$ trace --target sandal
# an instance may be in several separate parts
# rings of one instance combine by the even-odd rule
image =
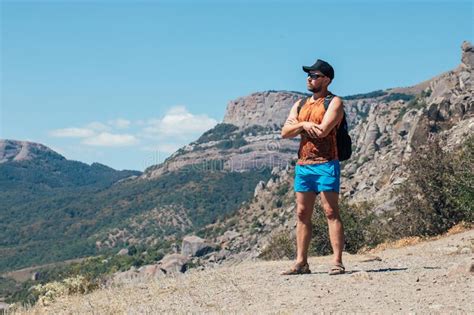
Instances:
[[[310,274],[311,272],[310,268],[309,270],[309,265],[310,264],[306,263],[302,265],[301,266],[297,264],[288,270],[281,273],[281,275],[293,275],[306,274]]]
[[[337,275],[344,274],[345,272],[345,268],[342,263],[337,263],[339,264],[333,264],[330,269],[328,273],[330,274],[328,275]]]

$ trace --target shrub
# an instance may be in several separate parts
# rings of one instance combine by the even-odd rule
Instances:
[[[358,94],[346,96],[343,97],[344,100],[355,100],[369,98],[374,98],[382,96],[389,94],[388,93],[382,90],[378,90],[371,92],[362,94]]]
[[[349,205],[344,198],[339,202],[340,214],[344,229],[344,250],[350,253],[355,253],[364,246],[372,247],[383,241],[385,235],[380,228],[380,224],[379,217],[371,211],[372,205],[368,203],[362,203],[353,205]],[[327,220],[324,212],[318,202],[316,204],[312,219],[312,238],[309,250],[310,255],[327,255],[332,253],[332,249],[330,243]]]
[[[392,101],[399,100],[408,101],[412,100],[415,96],[403,93],[391,93],[383,98],[382,100],[387,102]]]
[[[286,231],[282,231],[272,235],[269,240],[268,244],[263,250],[259,257],[266,260],[278,260],[283,258],[294,259],[296,256],[296,240],[294,236]]]
[[[373,247],[383,241],[386,237],[380,218],[371,211],[372,205],[368,203],[362,203],[350,206],[344,199],[339,203],[341,219],[344,227],[345,242],[345,246],[344,250],[350,253],[355,253],[360,249],[364,247]],[[332,253],[329,237],[327,219],[320,205],[316,202],[312,220],[312,237],[309,248],[309,255],[327,255]],[[270,241],[261,254],[261,258],[266,259],[279,259],[285,257],[294,258],[296,253],[296,242],[295,237],[292,237],[288,231],[283,231],[270,237]]]
[[[84,294],[93,291],[99,287],[97,282],[93,282],[82,276],[77,276],[72,278],[67,278],[61,281],[56,281],[44,284],[40,284],[33,287],[32,289],[38,297],[39,302],[44,305],[48,305],[56,299],[61,296],[77,294]]]
[[[442,144],[438,141],[431,141],[425,146],[415,150],[406,165],[409,175],[406,181],[398,188],[394,192],[398,198],[396,202],[396,212],[391,214],[393,219],[390,225],[391,238],[398,238],[410,236],[429,236],[444,233],[451,227],[462,221],[473,222],[474,216],[473,206],[474,202],[474,178],[473,174],[474,164],[474,138],[472,135],[460,150],[453,152],[442,151]]]
[[[238,129],[238,127],[232,124],[231,124],[222,123],[218,124],[213,128],[205,132],[195,143],[199,144],[211,141],[216,141],[224,139],[228,139],[232,133]]]

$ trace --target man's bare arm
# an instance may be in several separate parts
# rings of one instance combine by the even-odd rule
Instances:
[[[317,136],[316,132],[317,126],[314,122],[303,121],[301,122],[298,121],[298,112],[297,108],[300,101],[299,101],[294,104],[286,121],[282,129],[281,134],[282,138],[292,138],[300,134],[304,133],[306,136],[316,138]]]
[[[282,138],[292,138],[296,136],[301,133],[302,130],[303,132],[303,127],[302,123],[298,122],[298,118],[297,120],[298,115],[297,108],[300,101],[298,101],[293,105],[291,109],[288,117],[281,131],[281,134]]]
[[[338,97],[334,97],[328,107],[327,111],[324,116],[321,124],[317,124],[315,128],[313,128],[318,137],[322,138],[327,136],[330,132],[341,120],[343,116],[343,105],[342,100]]]

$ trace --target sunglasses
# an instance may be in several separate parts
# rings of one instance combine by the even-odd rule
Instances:
[[[314,73],[308,73],[308,77],[312,78],[312,79],[316,80],[320,77],[324,77],[325,76],[320,74]]]

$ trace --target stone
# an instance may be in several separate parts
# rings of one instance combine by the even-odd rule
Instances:
[[[34,281],[35,281],[39,280],[40,276],[40,273],[38,272],[34,272],[31,276],[31,280]]]
[[[474,64],[474,51],[473,47],[471,43],[467,41],[464,41],[461,46],[462,52],[462,59],[461,57],[462,64],[465,68],[472,69],[472,68]]]
[[[216,245],[212,244],[201,238],[196,236],[187,236],[183,238],[181,250],[181,254],[187,256],[198,256],[196,257],[202,256],[208,253],[216,250]]]
[[[184,273],[187,269],[187,265],[189,261],[189,257],[179,254],[170,254],[165,256],[162,260],[160,260],[158,264],[160,269],[166,274],[180,273]]]
[[[220,261],[225,259],[232,253],[228,250],[223,249],[219,251],[216,255],[216,261]]]
[[[0,313],[4,314],[3,313],[5,310],[5,314],[8,309],[9,307],[9,304],[2,302],[0,302]]]
[[[224,234],[216,238],[217,242],[221,243],[226,243],[235,239],[240,236],[241,236],[241,234],[233,230],[229,230],[225,232],[224,233]]]
[[[265,182],[263,181],[259,181],[259,182],[256,186],[254,192],[254,197],[257,197],[265,188]]]
[[[458,253],[458,247],[454,246],[445,246],[447,247],[442,247],[438,249],[442,254],[448,255],[452,255]]]
[[[360,260],[358,261],[363,262],[369,262],[378,261],[382,261],[382,260],[379,256],[367,255],[365,256]]]
[[[460,275],[472,275],[474,272],[474,262],[472,258],[468,258],[458,263],[452,265],[448,270],[447,276],[452,277],[456,277]]]
[[[372,277],[368,272],[364,271],[359,271],[361,272],[356,272],[350,275],[351,279],[356,280],[354,281],[372,280]]]
[[[460,254],[470,254],[472,253],[472,249],[468,247],[465,247],[460,250]]]

